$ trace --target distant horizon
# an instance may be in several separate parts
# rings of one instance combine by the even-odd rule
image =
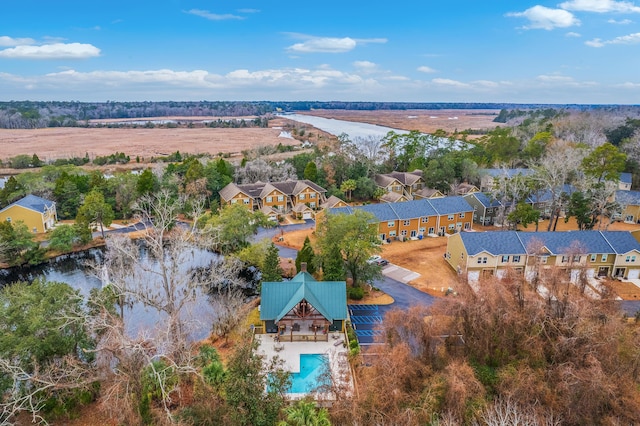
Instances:
[[[635,105],[640,97],[640,0],[520,0],[508,2],[481,2],[470,0],[453,2],[409,0],[395,7],[330,0],[308,4],[286,0],[275,3],[246,0],[237,4],[217,4],[202,0],[172,0],[153,3],[122,1],[100,2],[23,0],[4,4],[0,20],[0,100],[24,100],[98,102],[131,102],[210,99],[243,101],[270,99],[406,102],[449,102],[566,105]]]

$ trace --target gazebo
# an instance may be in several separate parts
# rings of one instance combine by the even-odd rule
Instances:
[[[304,269],[289,281],[279,282],[263,282],[261,292],[260,317],[266,333],[277,333],[279,341],[313,341],[328,340],[328,332],[343,331],[348,314],[346,300],[346,283],[342,281],[317,281],[303,268]]]

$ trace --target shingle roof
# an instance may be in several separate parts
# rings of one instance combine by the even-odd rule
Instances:
[[[437,197],[442,197],[444,196],[439,190],[430,188],[424,188],[413,192],[414,196],[418,196],[426,198]]]
[[[395,192],[391,191],[393,192],[387,192],[383,195],[380,197],[380,201],[384,201],[385,202],[390,203],[401,202],[403,198],[407,198],[402,194]]]
[[[506,169],[496,168],[490,168],[488,169],[481,169],[480,172],[482,174],[487,174],[495,178],[496,177],[506,176],[511,178],[519,174],[525,176],[529,175],[533,173],[533,169],[523,168]]]
[[[454,196],[450,197],[413,200],[404,202],[372,204],[347,208],[343,207],[339,208],[329,209],[329,213],[333,214],[342,213],[346,213],[350,214],[356,209],[364,210],[373,214],[377,218],[379,222],[417,218],[431,216],[460,213],[473,211],[473,208],[460,196]]]
[[[462,232],[460,236],[469,255],[475,255],[484,251],[494,255],[521,254],[532,254],[532,243],[537,240],[554,255],[570,253],[576,249],[583,253],[594,254],[606,254],[610,253],[623,254],[635,250],[640,251],[640,243],[627,231],[580,231],[558,232],[528,232],[506,231],[490,231],[488,232]]]
[[[469,255],[474,256],[483,252],[487,252],[493,255],[518,254],[527,254],[523,246],[515,231],[501,231],[499,232],[461,232],[460,236]]]
[[[614,253],[613,249],[600,231],[570,231],[566,232],[525,232],[519,233],[521,239],[524,246],[530,250],[531,241],[535,239],[542,241],[543,245],[549,250],[551,254],[564,254],[576,251],[579,253]]]
[[[473,209],[465,199],[461,196],[447,196],[449,197],[437,198],[433,198],[427,200],[439,215],[450,214],[473,211]]]
[[[44,213],[55,205],[55,202],[30,194],[26,196],[21,199],[16,201],[3,209],[5,210],[12,206],[20,206],[40,213]]]
[[[334,195],[331,195],[325,202],[321,204],[320,208],[332,208],[336,205],[340,203],[344,203],[344,201]]]
[[[628,191],[618,190],[615,195],[616,201],[622,205],[640,205],[640,191]]]
[[[260,319],[279,321],[301,301],[306,300],[324,316],[328,321],[339,320],[347,319],[346,291],[346,283],[342,281],[327,281],[319,282],[306,272],[300,272],[289,281],[279,282],[263,282],[261,289]]]
[[[630,232],[610,231],[602,231],[603,236],[605,237],[613,249],[617,254],[624,254],[634,250],[640,251],[640,244],[633,236]]]
[[[477,199],[485,208],[498,207],[502,204],[498,200],[492,199],[486,194],[481,192],[475,192],[473,193],[467,194],[467,197],[473,197]]]
[[[385,187],[389,186],[392,183],[396,181],[400,182],[395,178],[385,174],[378,174],[374,176],[374,181],[378,186]]]

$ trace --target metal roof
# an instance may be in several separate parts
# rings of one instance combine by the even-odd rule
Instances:
[[[260,319],[279,321],[301,301],[305,300],[321,313],[328,321],[343,320],[347,319],[346,286],[345,281],[316,281],[308,272],[300,272],[289,281],[279,282],[263,282],[261,288]]]

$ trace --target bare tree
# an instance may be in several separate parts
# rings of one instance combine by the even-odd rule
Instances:
[[[203,248],[210,244],[206,234],[201,233],[197,225],[201,211],[193,211],[190,216],[196,218],[192,224],[178,221],[178,214],[185,202],[184,198],[173,199],[168,191],[142,197],[133,207],[137,217],[145,227],[139,240],[135,241],[125,235],[113,235],[108,238],[105,263],[112,300],[122,305],[138,306],[156,313],[158,319],[155,325],[144,327],[126,314],[122,317],[116,315],[107,300],[95,302],[95,312],[92,327],[100,337],[96,351],[107,376],[102,398],[105,405],[134,417],[121,419],[128,422],[136,416],[136,402],[131,400],[131,395],[141,395],[140,374],[142,370],[150,371],[156,381],[167,418],[171,419],[170,405],[173,395],[181,389],[174,382],[167,379],[167,368],[172,374],[195,373],[193,365],[193,348],[196,330],[207,329],[216,317],[215,307],[209,303],[210,288],[224,282],[228,290],[223,294],[227,305],[242,306],[243,296],[239,289],[238,267],[227,267],[224,261],[202,264]],[[156,371],[157,361],[161,361],[162,371]],[[202,207],[202,203],[190,203],[198,209]]]
[[[296,179],[296,174],[295,169],[290,163],[283,163],[279,165],[273,165],[260,158],[247,162],[245,166],[237,168],[235,173],[236,181],[239,183],[254,183],[259,181],[266,182],[273,182],[284,181],[288,179]]]

